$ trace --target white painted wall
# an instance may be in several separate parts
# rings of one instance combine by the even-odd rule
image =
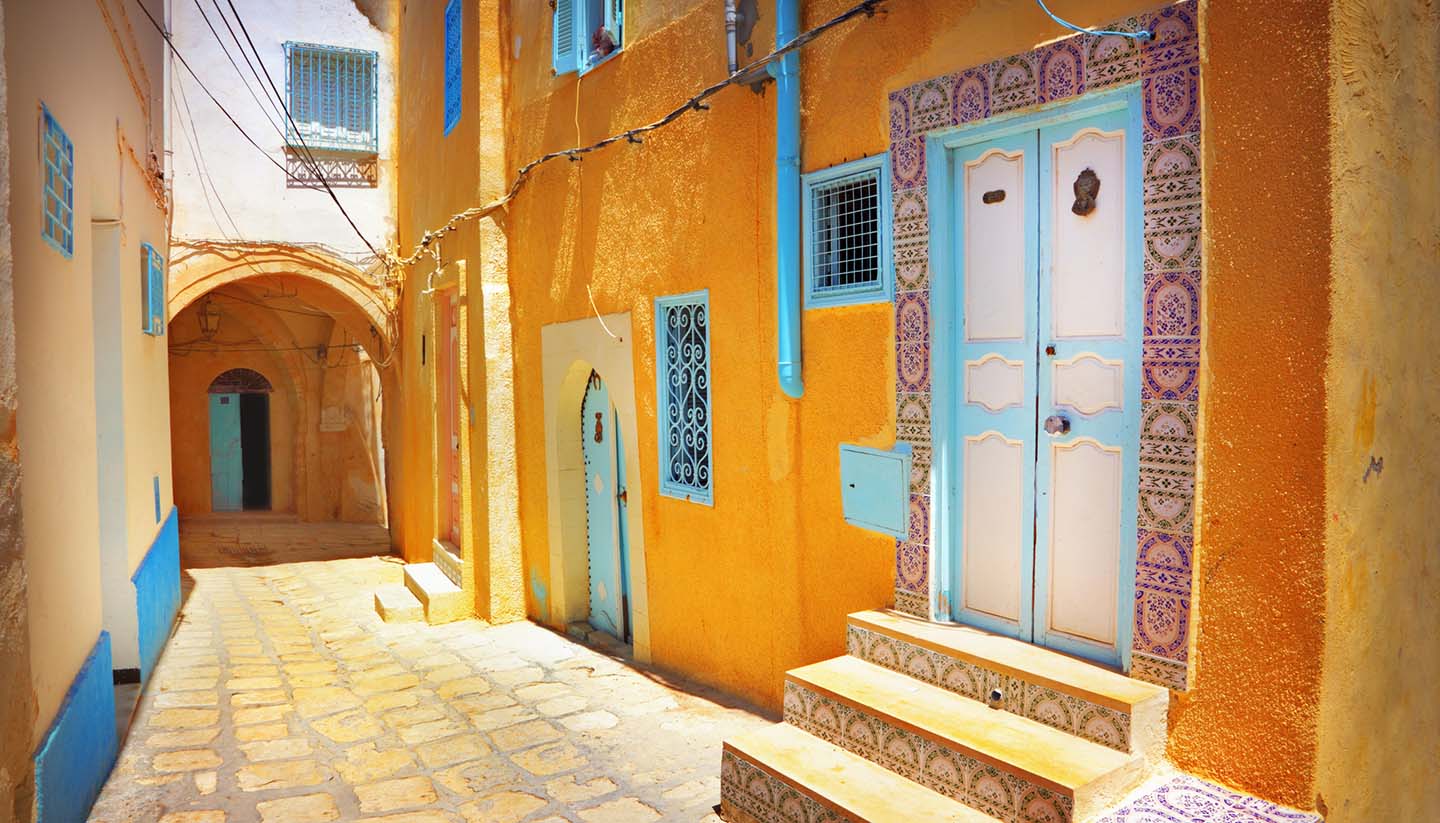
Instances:
[[[265,153],[250,145],[178,62],[172,69],[173,82],[168,94],[172,128],[170,143],[177,209],[173,236],[183,239],[269,241],[322,244],[353,255],[369,253],[326,192],[286,186],[285,175],[266,156],[284,166],[284,124],[269,104],[274,94],[251,75],[211,4],[204,8],[241,70],[237,72],[193,2],[174,3],[174,44],[212,93]],[[285,97],[284,42],[295,41],[378,51],[379,187],[335,190],[341,202],[369,241],[379,250],[394,234],[394,171],[391,161],[394,143],[394,52],[389,36],[378,29],[348,0],[236,0],[235,4],[277,90]]]
[[[119,147],[117,128],[140,155],[163,151],[163,43],[133,1],[124,4],[131,21],[128,32],[117,1],[105,0],[119,35],[113,35],[95,0],[5,0],[11,166],[19,441],[23,475],[21,494],[29,585],[32,680],[39,705],[33,733],[37,742],[48,728],[70,684],[104,627],[112,630],[116,667],[138,666],[133,617],[135,594],[129,578],[157,533],[151,479],[160,477],[162,509],[171,507],[167,351],[165,339],[142,334],[140,244],[147,241],[166,254],[168,221],[153,201],[136,164]],[[40,228],[39,108],[42,101],[51,109],[75,146],[74,253],[69,260],[43,241]],[[150,82],[136,91],[120,57],[122,47]],[[142,0],[157,18],[165,19],[164,0]]]

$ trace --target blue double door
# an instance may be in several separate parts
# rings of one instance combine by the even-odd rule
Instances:
[[[952,439],[949,603],[953,619],[1119,667],[1127,665],[1132,623],[1140,408],[1142,279],[1138,134],[1126,107],[1045,123],[950,149],[948,190],[952,203],[957,325],[951,374],[955,390]]]
[[[269,450],[269,395],[257,392],[208,393],[209,417],[210,472],[213,510],[217,513],[271,508]]]
[[[598,374],[592,372],[582,406],[581,434],[586,476],[586,494],[590,625],[623,641],[632,642],[629,582],[629,554],[627,528],[628,497],[625,474],[623,442],[608,388]]]

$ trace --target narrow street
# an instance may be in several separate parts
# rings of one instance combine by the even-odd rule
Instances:
[[[421,623],[386,625],[374,613],[371,594],[379,584],[400,582],[403,565],[392,557],[367,557],[247,567],[188,569],[181,620],[125,740],[120,760],[90,818],[107,823],[299,823],[346,820],[422,823],[501,821],[714,821],[711,809],[719,800],[720,741],[734,733],[767,725],[764,717],[717,702],[717,695],[665,680],[528,622],[492,628],[473,620],[432,627]]]

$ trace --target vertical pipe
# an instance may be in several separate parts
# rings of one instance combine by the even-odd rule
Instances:
[[[800,87],[798,55],[792,51],[770,67],[777,80],[776,169],[777,316],[778,357],[777,369],[780,386],[789,397],[798,398],[803,395],[800,330],[801,318],[799,270],[800,266]],[[799,25],[799,0],[776,0],[776,48],[786,45],[797,36]]]
[[[737,47],[737,30],[738,16],[736,4],[737,0],[725,0],[725,22],[727,46],[728,74],[732,75],[738,70]]]

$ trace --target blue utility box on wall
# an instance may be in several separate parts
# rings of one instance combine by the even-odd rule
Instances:
[[[842,507],[845,521],[853,525],[887,534],[903,541],[908,539],[909,513],[909,485],[911,469],[911,451],[909,443],[898,443],[891,451],[848,444],[840,444],[840,464]]]

